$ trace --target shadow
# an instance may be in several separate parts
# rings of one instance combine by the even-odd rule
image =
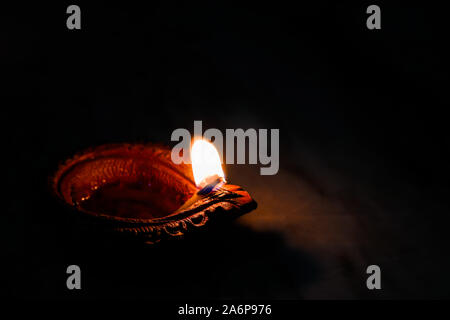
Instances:
[[[297,299],[302,297],[302,293],[317,277],[318,269],[316,264],[310,256],[302,252],[289,248],[278,234],[253,231],[234,222],[224,222],[187,235],[184,239],[168,241],[155,245],[146,245],[129,241],[99,232],[91,226],[80,226],[69,216],[59,225],[39,225],[40,239],[29,246],[26,288],[22,291],[27,297],[86,298],[141,298],[164,299],[230,299],[234,298],[255,299]],[[82,290],[66,290],[66,268],[72,264],[80,265],[82,275]]]

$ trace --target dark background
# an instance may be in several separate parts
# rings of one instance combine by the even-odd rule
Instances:
[[[3,82],[0,89],[6,161],[3,168],[8,193],[4,193],[7,209],[2,212],[2,264],[8,271],[3,273],[2,290],[8,296],[43,298],[145,297],[169,299],[206,298],[316,299],[367,298],[449,298],[450,292],[448,245],[448,92],[448,74],[443,63],[448,57],[444,50],[447,40],[444,11],[440,4],[404,2],[259,2],[243,4],[226,1],[179,5],[174,2],[106,3],[81,3],[82,30],[66,29],[66,8],[71,3],[2,5],[0,65]],[[193,120],[203,120],[204,128],[280,128],[280,172],[275,176],[259,176],[259,165],[227,165],[228,180],[246,188],[258,203],[258,209],[228,225],[208,231],[189,240],[148,248],[118,243],[95,233],[82,231],[48,193],[47,179],[61,161],[85,148],[110,142],[160,142],[171,145],[170,136],[175,128],[193,129]],[[370,263],[382,267],[382,291],[367,291],[365,270]],[[75,292],[65,289],[67,265],[80,264],[83,290]],[[378,3],[382,12],[382,30],[366,29],[366,7]]]

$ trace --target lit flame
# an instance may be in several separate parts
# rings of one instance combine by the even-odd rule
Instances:
[[[224,178],[224,173],[221,164],[220,158],[218,152],[212,143],[202,139],[197,139],[193,144],[191,150],[191,159],[194,178],[195,182],[197,186],[203,188],[208,184],[213,182],[218,178]]]

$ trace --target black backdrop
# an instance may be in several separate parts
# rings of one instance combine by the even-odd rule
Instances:
[[[441,4],[404,2],[378,3],[382,11],[382,29],[371,31],[365,27],[367,2],[360,3],[324,1],[285,3],[272,2],[236,3],[217,1],[199,4],[150,1],[146,4],[81,2],[82,30],[67,30],[65,10],[70,3],[3,6],[1,24],[1,87],[3,128],[7,143],[3,150],[7,208],[2,223],[3,264],[8,268],[5,290],[11,296],[39,297],[286,298],[371,298],[448,297],[450,286],[447,231],[448,213],[447,99],[448,75],[444,68],[446,35]],[[193,130],[193,120],[203,120],[204,128],[280,128],[280,167],[278,177],[260,177],[255,166],[229,166],[230,176],[254,194],[260,206],[251,217],[196,239],[153,249],[114,244],[94,234],[82,233],[52,200],[45,183],[60,161],[85,148],[104,143],[127,141],[161,142],[170,145],[170,132],[179,127]],[[297,236],[292,241],[282,228],[266,231],[260,217],[271,217],[274,224],[297,220],[295,213],[284,218],[282,213],[294,211],[310,198],[292,182],[294,177],[320,197],[324,212],[337,200],[349,214],[299,220],[308,227],[288,231]],[[380,293],[365,290],[365,265],[380,263],[386,285]],[[74,293],[65,289],[65,268],[72,263],[82,267],[84,289]],[[340,234],[345,253],[334,251],[333,231]],[[362,236],[347,238],[347,221],[355,222],[351,230]],[[274,199],[280,194],[291,195],[281,208]],[[329,224],[343,225],[338,231],[324,226]]]

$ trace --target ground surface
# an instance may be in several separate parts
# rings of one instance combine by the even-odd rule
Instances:
[[[4,172],[9,188],[6,213],[2,226],[3,262],[9,270],[5,278],[7,294],[30,297],[70,297],[255,298],[428,298],[449,296],[448,219],[448,133],[446,116],[448,75],[443,71],[444,51],[439,7],[397,3],[383,6],[383,29],[373,33],[365,28],[365,5],[322,4],[233,6],[214,2],[205,8],[150,4],[146,9],[111,5],[82,7],[84,23],[81,32],[69,32],[65,26],[65,6],[51,7],[8,8],[1,32],[5,50],[1,50],[2,75],[9,81],[1,88],[8,155]],[[259,165],[226,166],[228,181],[245,187],[258,202],[258,209],[230,224],[201,234],[192,239],[156,248],[144,248],[115,242],[94,232],[82,231],[48,193],[47,179],[60,161],[85,148],[102,143],[144,141],[170,143],[170,135],[175,128],[193,129],[193,120],[202,120],[205,128],[280,128],[280,172],[274,176],[260,176]],[[75,293],[65,290],[66,268],[70,264],[80,264],[83,274],[83,290]],[[375,293],[365,289],[366,267],[375,263],[382,268],[382,290]]]

